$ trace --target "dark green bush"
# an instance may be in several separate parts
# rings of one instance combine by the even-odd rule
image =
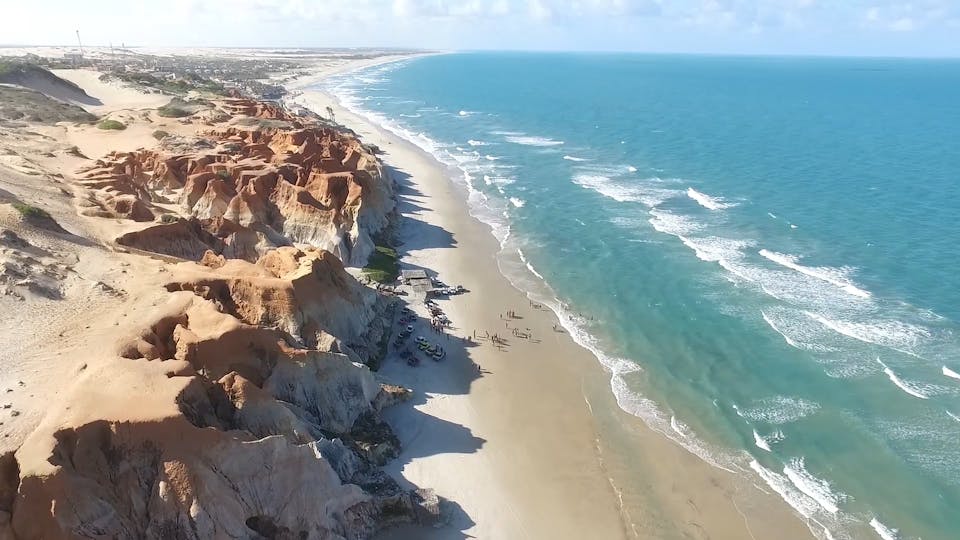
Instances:
[[[158,115],[162,117],[173,118],[179,118],[189,116],[193,113],[183,109],[169,105],[158,107]]]
[[[384,246],[376,246],[375,251],[370,255],[367,266],[363,268],[363,274],[375,281],[386,284],[391,284],[395,282],[399,274],[398,254],[394,249]]]
[[[23,216],[27,218],[38,218],[47,219],[51,216],[44,210],[34,206],[23,203],[13,203],[13,207]]]
[[[97,124],[98,129],[109,130],[122,130],[126,129],[126,125],[121,122],[115,120],[109,119],[106,119]]]

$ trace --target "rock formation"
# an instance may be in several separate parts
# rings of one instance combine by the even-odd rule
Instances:
[[[275,106],[235,98],[220,105],[235,118],[196,141],[174,141],[163,149],[111,154],[82,169],[77,183],[81,215],[119,219],[125,231],[115,242],[128,248],[179,258],[156,263],[144,289],[123,299],[138,313],[108,339],[93,345],[68,392],[52,401],[46,415],[15,453],[0,455],[0,539],[110,538],[127,540],[180,538],[361,539],[395,522],[435,523],[440,517],[441,501],[428,490],[405,491],[379,467],[399,454],[399,442],[380,415],[380,409],[407,398],[409,390],[380,383],[367,365],[375,365],[386,339],[392,301],[355,280],[343,266],[362,263],[373,246],[370,236],[384,227],[394,203],[392,187],[382,176],[378,162],[354,136],[325,127],[301,125]],[[238,120],[237,115],[256,120],[252,127]],[[23,242],[8,234],[2,242]]]
[[[371,236],[383,229],[394,206],[392,183],[385,178],[376,157],[351,134],[318,125],[305,125],[276,106],[234,98],[221,105],[226,111],[248,115],[205,133],[205,143],[186,149],[172,141],[170,150],[112,153],[83,170],[81,182],[90,191],[84,214],[147,221],[164,211],[164,203],[175,203],[179,211],[196,220],[189,223],[161,223],[121,236],[119,244],[195,260],[208,249],[224,256],[254,261],[274,247],[293,244],[329,250],[349,266],[363,265],[374,247]],[[180,240],[166,249],[151,238],[175,234]]]
[[[378,416],[378,408],[403,390],[382,387],[346,343],[364,341],[379,300],[378,294],[354,281],[330,253],[282,248],[254,264],[238,260],[219,260],[210,253],[204,260],[216,267],[184,262],[171,273],[172,302],[139,332],[118,342],[116,350],[103,352],[111,360],[86,373],[15,455],[19,486],[12,502],[12,529],[17,538],[103,537],[118,538],[298,538],[362,538],[371,535],[386,517],[414,519],[422,494],[407,493],[375,466],[398,454],[398,441]]]

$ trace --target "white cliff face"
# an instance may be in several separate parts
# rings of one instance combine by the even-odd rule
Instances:
[[[319,427],[328,433],[343,434],[349,431],[360,414],[372,410],[371,403],[379,391],[379,385],[366,366],[352,364],[344,354],[319,353],[310,355],[295,363],[279,363],[262,387],[277,399],[295,406],[294,413],[299,419]]]

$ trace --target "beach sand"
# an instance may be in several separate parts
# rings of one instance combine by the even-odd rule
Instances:
[[[447,348],[446,360],[409,367],[394,355],[383,363],[382,378],[415,389],[412,404],[398,406],[386,414],[404,445],[400,458],[388,466],[389,472],[406,484],[431,488],[453,502],[451,526],[427,531],[401,527],[382,534],[383,539],[424,538],[810,538],[808,527],[777,495],[758,489],[749,475],[730,473],[710,465],[621,409],[610,389],[610,376],[590,352],[576,344],[567,333],[553,331],[559,322],[552,311],[536,307],[500,273],[496,255],[500,248],[488,227],[469,215],[464,188],[451,181],[443,165],[414,145],[340,106],[334,98],[301,82],[296,102],[322,114],[331,106],[338,120],[384,151],[383,160],[399,184],[403,268],[425,268],[448,284],[465,286],[470,293],[437,301],[453,322],[450,339],[435,335],[422,320],[415,332]],[[509,343],[500,349],[486,339],[470,345],[460,340],[476,332],[502,335]],[[514,338],[512,328],[532,333],[532,339]],[[321,70],[307,82],[314,83],[330,72]],[[521,318],[504,319],[510,309]]]

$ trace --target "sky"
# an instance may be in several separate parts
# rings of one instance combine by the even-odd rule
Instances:
[[[85,45],[266,47],[386,47],[454,50],[517,50],[624,51],[733,54],[772,54],[960,57],[960,0],[382,0],[1,0],[0,44],[37,45],[76,44],[74,31],[79,29]]]

